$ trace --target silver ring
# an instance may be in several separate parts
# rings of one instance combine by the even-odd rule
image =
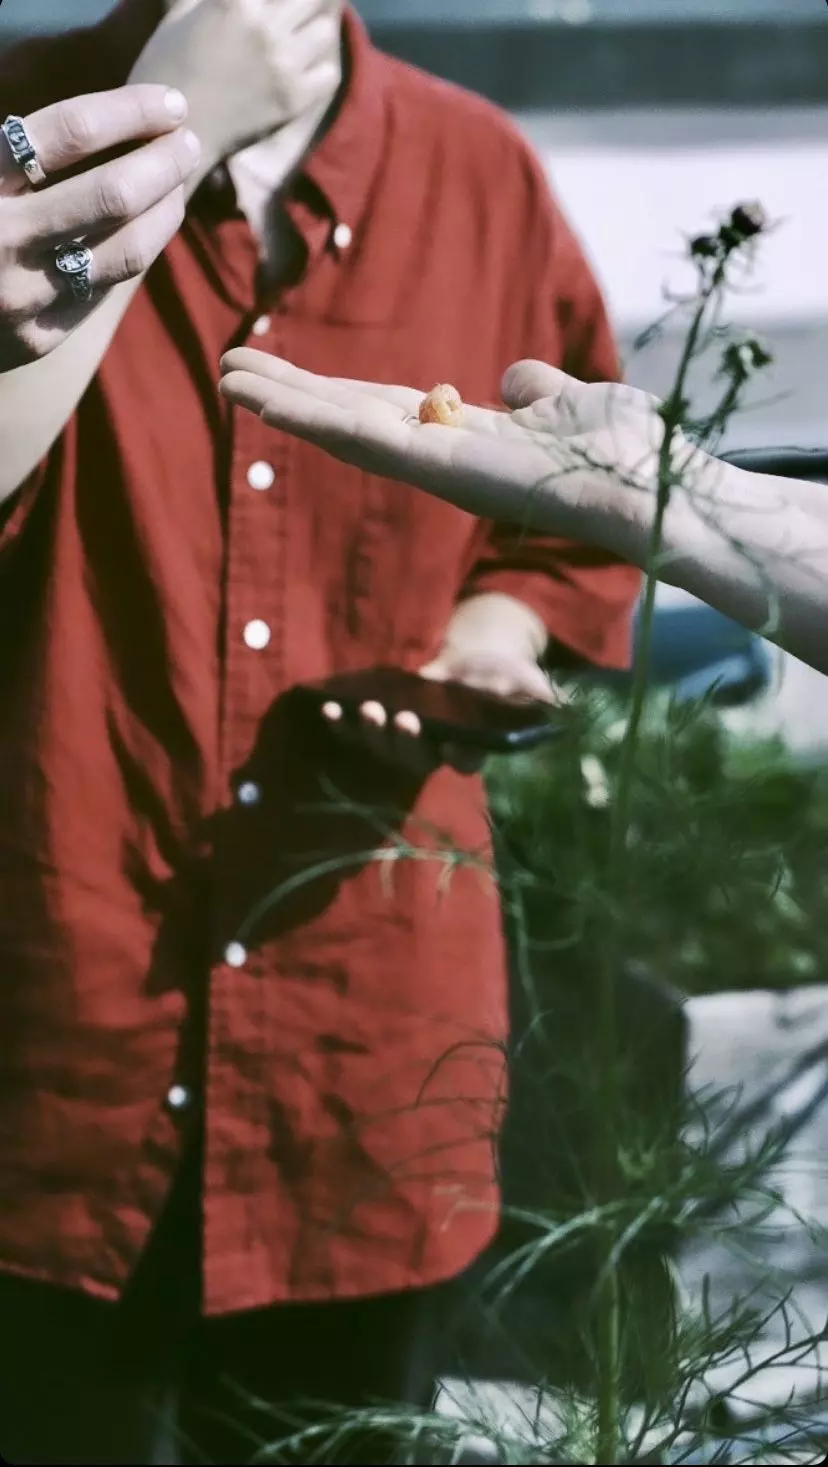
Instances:
[[[23,119],[10,114],[0,126],[10,150],[14,162],[25,174],[28,181],[34,189],[46,183],[46,176],[26,129]]]
[[[93,292],[91,269],[93,262],[93,252],[80,241],[72,241],[58,248],[55,254],[55,264],[57,269],[67,281],[75,299],[82,302],[87,302],[92,298]]]

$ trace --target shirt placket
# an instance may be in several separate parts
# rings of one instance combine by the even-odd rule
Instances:
[[[296,461],[290,438],[269,428],[248,411],[232,409],[229,428],[231,441],[227,506],[224,617],[220,730],[220,804],[233,818],[217,820],[213,856],[214,881],[213,922],[215,959],[211,969],[205,1076],[204,1305],[223,1295],[222,1269],[228,1258],[245,1256],[238,1211],[223,1205],[233,1193],[232,1177],[240,1155],[267,1155],[270,1143],[268,1035],[278,1007],[278,987],[272,968],[272,955],[257,950],[255,934],[238,925],[238,893],[246,900],[245,873],[249,873],[251,894],[260,874],[256,869],[256,830],[268,822],[268,767],[249,768],[264,715],[287,689],[289,634],[286,618],[288,603],[290,474]],[[269,311],[250,315],[248,329],[234,342],[280,356],[289,355],[292,290],[284,291]],[[294,220],[308,247],[310,269],[329,245],[340,255],[351,246],[352,229],[300,210]],[[229,904],[222,898],[228,887],[235,888]]]
[[[214,846],[213,930],[215,958],[211,972],[206,1064],[206,1115],[204,1245],[205,1297],[210,1299],[212,1262],[239,1252],[241,1245],[219,1203],[228,1193],[237,1153],[265,1144],[267,1124],[266,1054],[267,1006],[274,994],[252,940],[238,929],[238,905],[223,901],[223,893],[255,865],[255,825],[268,799],[266,770],[252,778],[247,768],[263,716],[284,689],[286,540],[290,442],[247,411],[232,409],[226,539],[224,633],[220,727],[220,801],[226,817],[218,816]],[[255,316],[243,344],[279,352],[278,316]]]

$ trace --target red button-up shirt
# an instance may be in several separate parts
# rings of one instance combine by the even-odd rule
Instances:
[[[248,342],[320,372],[429,386],[449,379],[467,400],[494,401],[505,365],[533,355],[597,379],[617,370],[598,290],[527,146],[493,107],[376,52],[353,16],[346,19],[351,78],[337,120],[298,178],[288,209],[307,256],[298,278],[267,301],[257,294],[257,245],[227,186],[203,187],[180,233],[151,271],[62,439],[5,513],[0,549],[0,1268],[116,1298],[160,1212],[198,1113],[204,1113],[204,1309],[212,1314],[285,1300],[354,1296],[424,1284],[460,1271],[492,1235],[497,1207],[492,1158],[506,1024],[505,965],[481,784],[441,770],[421,788],[333,747],[302,723],[287,694],[299,681],[392,660],[414,669],[435,653],[458,598],[479,592],[507,592],[540,612],[553,636],[598,664],[624,662],[636,575],[594,550],[482,523],[438,501],[339,464],[225,404],[216,390],[218,359],[227,348]],[[157,18],[157,0],[132,0],[94,32],[33,43],[3,63],[1,111],[24,113],[59,97],[119,84]]]

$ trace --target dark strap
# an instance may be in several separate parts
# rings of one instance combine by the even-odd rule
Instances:
[[[828,482],[828,448],[810,448],[781,447],[775,448],[736,450],[721,455],[722,460],[749,471],[815,482]]]

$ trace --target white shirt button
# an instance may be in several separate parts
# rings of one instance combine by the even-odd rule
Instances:
[[[275,471],[271,465],[264,461],[257,461],[250,466],[247,473],[247,480],[250,487],[259,491],[264,491],[270,489],[275,481],[276,476]]]
[[[258,803],[262,797],[262,790],[259,784],[252,781],[245,781],[239,785],[237,792],[238,801],[243,805],[252,806]]]
[[[179,1084],[174,1084],[169,1090],[167,1096],[167,1103],[170,1109],[177,1111],[183,1110],[189,1105],[191,1097],[190,1092],[187,1088]]]
[[[271,318],[267,315],[261,315],[255,321],[252,326],[252,332],[255,336],[260,337],[266,335],[269,331],[271,327]]]
[[[232,941],[226,947],[224,953],[224,958],[227,965],[233,968],[239,968],[243,967],[247,959],[247,952],[243,944],[237,941]]]
[[[333,231],[332,239],[335,246],[339,249],[345,250],[351,245],[353,238],[353,232],[349,225],[343,222],[337,224]]]
[[[267,624],[258,618],[247,623],[243,632],[243,638],[247,646],[253,650],[262,650],[267,647],[271,637],[271,631]]]

